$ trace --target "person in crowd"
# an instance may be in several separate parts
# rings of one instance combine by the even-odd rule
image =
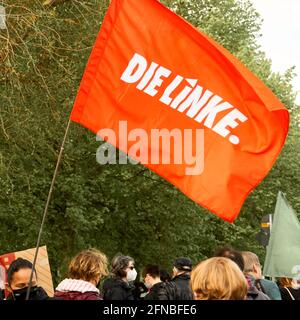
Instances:
[[[190,287],[190,274],[192,270],[192,261],[188,258],[184,257],[180,257],[174,260],[173,267],[173,276],[172,280],[166,283],[165,288],[165,297],[160,294],[161,300],[193,300],[193,293]]]
[[[214,256],[217,257],[224,257],[229,259],[236,263],[242,272],[244,271],[244,260],[241,253],[238,251],[228,246],[227,246],[220,248],[215,252]],[[256,288],[252,283],[248,275],[245,275],[246,279],[248,283],[248,287],[247,300],[270,300],[270,298],[265,294]]]
[[[27,260],[22,258],[18,258],[11,263],[7,271],[7,289],[10,293],[6,300],[26,300],[26,297],[30,281],[31,274],[33,269],[33,266],[31,262]],[[29,300],[45,300],[50,299],[46,292],[42,287],[38,286],[36,270],[34,272],[30,288]]]
[[[242,271],[240,269],[234,262],[227,258],[221,257],[214,257],[200,262],[192,272],[191,277],[191,287],[196,300],[245,300],[247,296],[247,282]]]
[[[159,266],[155,265],[146,265],[142,272],[142,276],[144,280],[144,282],[149,291],[148,292],[144,299],[147,300],[164,300],[166,295],[165,284],[162,280],[161,282],[160,273],[160,271]]]
[[[96,249],[89,249],[81,252],[72,259],[69,265],[68,272],[68,277],[61,282],[60,282],[55,291],[55,297],[61,298],[64,300],[102,300],[98,286],[102,277],[108,275],[107,264],[108,266],[107,258],[105,254]]]
[[[254,286],[259,290],[266,294],[271,300],[281,300],[281,296],[280,291],[277,285],[277,284],[272,281],[265,279],[263,279],[262,274],[261,265],[259,261],[259,259],[257,255],[251,252],[247,251],[243,251],[242,256],[244,260],[244,274],[247,275],[250,281],[252,286]]]
[[[4,300],[5,298],[5,286],[6,272],[5,268],[0,264],[0,300]]]
[[[214,254],[214,257],[225,257],[230,259],[237,264],[241,271],[245,270],[244,269],[244,261],[242,256],[240,252],[236,250],[229,246],[225,246],[217,249]]]
[[[283,300],[300,300],[300,281],[295,279],[291,279],[286,277],[283,277],[279,279],[279,287],[282,299]]]
[[[172,278],[170,274],[166,269],[160,268],[160,278],[162,282],[167,282],[171,281]]]
[[[103,288],[104,300],[134,300],[134,293],[135,288],[133,284],[137,276],[137,273],[134,266],[134,260],[131,256],[118,255],[113,258],[112,263],[112,276],[104,281]]]
[[[134,300],[143,300],[146,295],[147,295],[148,291],[147,287],[146,287],[144,282],[143,281],[139,281],[139,276],[137,276],[136,280],[133,282],[134,288],[133,292]]]

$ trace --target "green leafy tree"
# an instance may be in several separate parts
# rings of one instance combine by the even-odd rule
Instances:
[[[300,201],[296,191],[300,181],[299,160],[300,152],[298,120],[299,110],[294,103],[295,96],[291,84],[293,77],[293,68],[283,74],[273,73],[270,61],[260,49],[256,41],[260,28],[260,18],[249,1],[231,0],[185,0],[164,1],[169,7],[215,39],[240,59],[267,84],[290,110],[291,118],[290,132],[284,150],[270,174],[248,198],[237,221],[233,224],[226,223],[191,201],[175,188],[152,172],[139,165],[98,165],[95,156],[99,144],[92,133],[74,123],[71,128],[51,203],[42,241],[48,248],[55,283],[64,276],[70,257],[82,249],[89,247],[97,247],[111,257],[118,252],[132,255],[140,266],[150,262],[169,267],[176,256],[189,255],[195,262],[211,255],[217,246],[230,244],[238,249],[256,251],[263,259],[264,251],[255,240],[262,214],[273,212],[277,191],[283,190],[296,210],[300,213]],[[110,1],[96,0],[41,1],[37,0],[1,0],[0,4],[7,9],[7,29],[0,30],[0,189],[0,254],[35,246],[44,206],[64,132],[86,63]]]

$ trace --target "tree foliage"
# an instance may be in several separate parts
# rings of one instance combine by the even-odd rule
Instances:
[[[56,283],[63,276],[70,257],[81,249],[93,246],[102,250],[110,257],[119,252],[132,255],[140,266],[152,262],[168,267],[175,257],[185,255],[197,261],[212,254],[216,247],[227,243],[243,250],[253,250],[263,258],[264,251],[255,240],[261,217],[273,211],[278,190],[284,191],[296,211],[300,212],[300,200],[296,191],[300,183],[300,140],[298,124],[299,110],[294,104],[295,96],[292,89],[293,69],[288,70],[283,74],[273,73],[271,62],[260,49],[256,41],[260,28],[260,18],[249,1],[235,0],[165,0],[169,7],[218,41],[241,60],[266,83],[290,110],[291,118],[290,132],[282,154],[269,175],[263,182],[248,198],[236,223],[229,225],[188,199],[175,188],[152,172],[139,165],[98,165],[95,156],[99,143],[91,133],[76,124],[72,124],[50,207],[42,242],[48,246],[52,270]],[[0,187],[0,253],[34,247],[49,187],[69,114],[89,55],[108,5],[109,1],[95,0],[43,1],[35,0],[1,0],[0,4],[7,9],[7,29],[0,30]]]

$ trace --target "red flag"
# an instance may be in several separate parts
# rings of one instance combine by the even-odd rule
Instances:
[[[288,131],[289,113],[282,104],[264,84],[224,48],[172,12],[156,0],[113,0],[102,25],[84,74],[70,119],[79,123],[96,133],[102,128],[112,129],[116,134],[116,139],[109,138],[103,131],[99,134],[120,149],[135,158],[180,189],[184,194],[230,223],[236,218],[246,197],[265,177],[274,163],[284,143]],[[183,155],[186,150],[180,150],[174,141],[175,148],[166,151],[166,143],[162,143],[159,147],[150,142],[154,129],[167,130],[175,140],[176,134],[183,139],[183,149],[197,150],[202,147],[203,166],[197,171],[185,157],[181,163],[174,161],[168,164],[160,159],[168,155],[173,160]],[[153,158],[142,159],[139,154],[146,149],[150,152],[157,151],[160,157],[159,163]],[[147,139],[141,134],[139,143],[129,133],[138,128],[147,135]],[[204,133],[204,144],[197,134],[197,130],[202,129]],[[192,135],[184,134],[192,129]]]

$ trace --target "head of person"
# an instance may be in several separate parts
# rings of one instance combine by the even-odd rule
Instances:
[[[243,250],[242,255],[244,262],[244,273],[247,274],[251,275],[256,279],[261,279],[262,277],[262,272],[261,267],[258,256],[255,254],[249,251],[244,251]]]
[[[215,254],[214,252],[214,257],[223,257],[228,258],[237,264],[241,271],[244,271],[244,262],[242,254],[238,251],[229,246],[225,246],[216,250]]]
[[[126,282],[130,282],[135,281],[135,280],[137,276],[137,272],[135,269],[134,264],[134,260],[132,257],[123,255],[118,255],[113,258],[112,263],[112,274],[116,277],[120,278]]]
[[[198,264],[191,273],[191,286],[195,296],[196,300],[242,300],[246,299],[247,293],[247,283],[244,275],[235,262],[227,258],[219,257],[213,257]]]
[[[18,258],[11,263],[7,271],[7,290],[11,293],[12,299],[17,300],[25,300],[30,281],[31,274],[33,269],[33,266],[31,262],[27,260],[22,258]],[[32,294],[37,287],[37,277],[35,269],[34,271],[31,284],[31,290],[30,294]]]
[[[173,267],[173,275],[174,277],[184,273],[190,273],[192,270],[192,262],[189,258],[183,257],[179,257],[174,260]]]
[[[150,288],[157,283],[161,282],[160,275],[160,270],[159,266],[155,265],[146,265],[142,272],[142,276],[144,280],[145,286],[148,288]]]
[[[91,283],[96,286],[99,284],[101,278],[108,275],[108,271],[107,267],[108,265],[108,261],[106,255],[100,251],[96,249],[88,249],[81,252],[72,259],[69,265],[68,273],[68,277],[72,279],[83,280]]]
[[[170,273],[165,269],[160,269],[160,278],[162,282],[167,282],[171,281],[172,278],[171,277]]]

